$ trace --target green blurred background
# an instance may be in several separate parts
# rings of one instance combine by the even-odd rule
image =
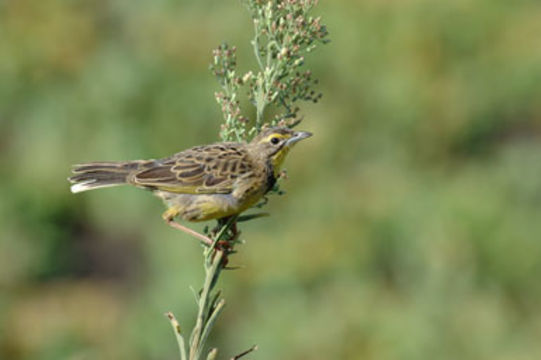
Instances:
[[[210,341],[227,358],[256,343],[261,348],[251,359],[541,359],[541,5],[540,1],[468,0],[444,1],[414,0],[326,0],[316,9],[330,29],[332,42],[307,59],[325,96],[320,104],[302,106],[306,118],[301,127],[316,134],[288,156],[287,195],[270,199],[271,217],[246,224],[242,229],[247,243],[231,261],[246,268],[224,274],[222,284],[228,304]],[[196,309],[189,286],[198,287],[202,279],[202,251],[195,241],[167,227],[160,218],[164,205],[149,194],[130,187],[72,195],[66,180],[71,164],[86,161],[162,157],[196,144],[216,141],[221,115],[212,95],[218,86],[208,70],[212,48],[224,40],[238,46],[240,69],[247,70],[254,64],[249,43],[252,27],[248,14],[238,1],[3,0],[0,5],[0,359],[177,359],[177,347],[164,311],[173,310],[187,331],[193,324]]]

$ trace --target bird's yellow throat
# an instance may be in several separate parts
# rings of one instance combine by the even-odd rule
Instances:
[[[271,164],[273,168],[275,178],[276,177],[277,177],[279,173],[285,159],[285,158],[289,152],[290,148],[289,146],[284,146],[284,147],[271,157]]]

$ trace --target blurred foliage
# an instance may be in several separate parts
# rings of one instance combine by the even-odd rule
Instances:
[[[316,134],[288,157],[287,196],[272,198],[268,208],[272,216],[244,226],[246,243],[232,261],[247,268],[225,274],[223,286],[228,304],[211,341],[225,354],[259,343],[258,359],[541,359],[541,282],[537,279],[541,271],[541,101],[541,5],[538,1],[462,0],[447,2],[423,0],[324,0],[317,10],[329,27],[333,42],[311,58],[324,96],[320,104],[307,106],[302,127]],[[213,97],[215,81],[208,69],[213,46],[225,39],[238,45],[239,59],[251,59],[249,16],[238,2],[195,1],[5,0],[0,5],[0,359],[172,359],[177,356],[174,338],[162,313],[169,309],[192,319],[195,314],[188,286],[201,283],[200,245],[164,225],[160,217],[163,205],[149,194],[130,188],[110,189],[76,196],[69,193],[66,179],[71,164],[84,161],[161,157],[192,145],[217,141],[221,116]],[[241,61],[238,69],[254,67]]]

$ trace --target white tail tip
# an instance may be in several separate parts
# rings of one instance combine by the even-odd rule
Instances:
[[[74,193],[78,193],[90,190],[102,188],[112,187],[117,186],[122,184],[114,184],[116,183],[108,184],[96,184],[96,180],[89,180],[87,181],[75,184],[70,187],[71,192]]]
[[[95,188],[91,184],[95,182],[95,180],[92,180],[88,181],[75,184],[70,187],[71,192],[73,193],[77,193],[81,192]]]

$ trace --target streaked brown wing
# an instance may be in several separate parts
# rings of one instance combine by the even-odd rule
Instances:
[[[216,144],[212,145],[195,147],[177,154],[169,158],[157,162],[155,167],[137,173],[134,177],[134,183],[139,186],[152,187],[171,192],[197,194],[228,193],[232,192],[235,179],[239,176],[251,170],[251,166],[244,150],[236,144]]]

